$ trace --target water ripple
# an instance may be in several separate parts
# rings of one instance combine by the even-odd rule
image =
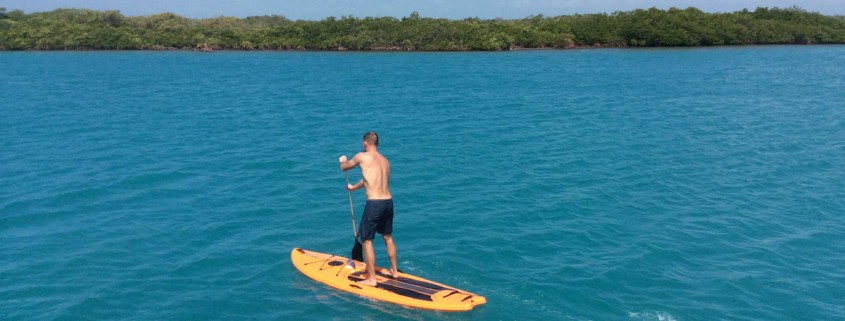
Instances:
[[[0,79],[0,138],[0,311],[9,319],[347,319],[351,314],[366,319],[439,320],[542,318],[560,320],[832,320],[845,314],[841,299],[845,282],[842,209],[845,205],[845,128],[842,86],[842,47],[773,47],[680,50],[584,50],[495,53],[215,53],[147,52],[1,53],[0,62],[11,66]],[[485,295],[490,303],[464,315],[412,310],[333,291],[300,275],[287,260],[293,246],[348,256],[352,243],[344,176],[337,168],[336,157],[360,150],[360,134],[372,128],[382,134],[382,151],[391,158],[400,269]],[[365,196],[356,192],[354,201],[359,219]],[[379,263],[386,263],[382,244],[375,243]]]

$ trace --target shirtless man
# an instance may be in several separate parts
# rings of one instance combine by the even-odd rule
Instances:
[[[367,279],[360,281],[361,285],[376,286],[375,259],[372,241],[376,232],[382,234],[391,266],[389,273],[394,277],[398,276],[396,257],[396,248],[392,238],[393,212],[392,196],[388,188],[388,184],[390,172],[390,165],[387,159],[378,152],[378,135],[374,132],[368,132],[364,135],[362,144],[364,151],[357,154],[350,160],[344,155],[339,158],[340,168],[344,171],[360,166],[363,179],[355,184],[347,184],[347,190],[352,191],[365,187],[367,200],[359,227],[359,237],[362,242],[367,269]]]

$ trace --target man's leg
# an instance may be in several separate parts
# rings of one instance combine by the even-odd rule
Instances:
[[[359,283],[370,286],[376,286],[377,284],[375,268],[375,260],[374,251],[373,247],[372,240],[366,240],[361,244],[363,245],[365,261],[367,266],[368,278],[359,282]]]
[[[360,281],[361,284],[371,286],[375,286],[377,283],[375,271],[375,258],[372,240],[375,235],[377,224],[378,214],[373,207],[373,203],[368,200],[365,206],[360,225],[358,230],[359,234],[358,236],[362,242],[364,258],[367,266],[367,279]]]
[[[386,235],[382,235],[386,245],[386,249],[390,262],[390,272],[393,277],[398,277],[396,248],[391,233]]]

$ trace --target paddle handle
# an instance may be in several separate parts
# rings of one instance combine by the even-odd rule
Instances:
[[[351,195],[351,191],[347,190],[348,194],[350,208],[351,220],[352,218],[353,236],[356,240],[357,238],[357,231],[354,214],[354,209]],[[350,182],[349,176],[347,171],[343,171],[346,177],[346,181],[349,186]]]

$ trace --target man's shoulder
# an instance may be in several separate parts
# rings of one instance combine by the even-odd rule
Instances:
[[[374,151],[369,156],[374,159],[377,158],[382,159],[386,161],[387,161],[387,157],[386,157],[382,154],[380,152]]]
[[[367,152],[360,152],[354,156],[357,158],[361,160],[369,160],[373,158],[373,155],[372,155]]]

